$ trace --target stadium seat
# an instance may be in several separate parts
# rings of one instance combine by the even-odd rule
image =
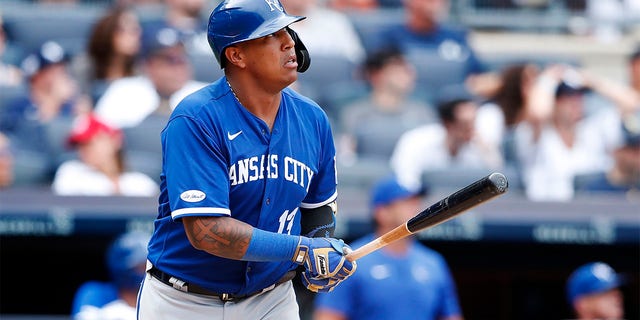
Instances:
[[[343,161],[338,161],[337,171],[338,173],[338,184],[340,189],[345,188],[358,188],[361,190],[370,190],[376,181],[392,173],[387,159],[360,157],[355,162],[346,163]]]
[[[49,122],[45,127],[46,132],[47,144],[50,148],[54,163],[56,167],[63,163],[65,161],[76,157],[76,152],[67,145],[67,138],[71,130],[73,122],[73,118],[69,117],[59,117]]]
[[[0,55],[0,61],[7,64],[12,65],[19,67],[22,61],[26,55],[25,49],[20,46],[12,41],[13,42],[5,42],[5,46],[4,50]]]
[[[404,12],[402,9],[394,8],[382,8],[377,10],[362,12],[349,12],[348,16],[360,38],[366,52],[371,52],[377,48],[383,47],[384,43],[380,43],[380,33],[390,26],[402,24],[404,20]]]
[[[439,191],[446,191],[448,192],[457,190],[491,173],[493,170],[485,169],[475,169],[448,168],[442,169],[425,171],[422,176],[423,182],[430,190]]]
[[[522,185],[520,176],[517,170],[513,167],[508,166],[503,168],[494,170],[478,168],[450,168],[426,171],[422,175],[423,184],[429,188],[430,193],[439,194],[451,193],[460,189],[483,177],[495,172],[499,172],[505,175],[509,183],[509,193],[522,192]]]
[[[0,114],[2,114],[5,108],[9,106],[14,100],[27,94],[28,90],[27,85],[21,86],[0,86]]]
[[[397,8],[402,7],[402,4],[403,0],[378,0],[378,5],[382,8]]]
[[[158,183],[161,170],[162,156],[162,150],[160,138],[160,134],[167,121],[167,117],[153,114],[149,116],[137,126],[123,129],[125,144],[124,152],[127,168],[134,171],[145,173]]]
[[[536,53],[538,54],[526,53],[494,53],[490,54],[481,55],[478,57],[489,69],[499,71],[513,64],[532,63],[539,67],[543,67],[553,63],[562,63],[577,66],[581,63],[576,60],[576,56],[556,54],[544,54]]]
[[[356,74],[357,70],[357,65],[348,59],[335,56],[312,56],[310,68],[304,73],[299,74],[298,81],[301,92],[312,92],[314,100],[323,107],[330,117],[338,116],[333,104],[335,95],[344,86],[348,86],[358,81]]]
[[[429,92],[431,96],[440,89],[446,86],[464,83],[467,75],[466,64],[462,61],[446,60],[441,57],[438,50],[420,49],[413,49],[406,53],[407,60],[414,65],[417,73],[417,90]]]
[[[507,30],[513,31],[546,32],[550,31],[555,32],[567,30],[571,16],[584,14],[584,0],[558,1],[539,0],[533,1],[498,0],[474,0],[472,1],[459,1],[454,8],[456,17],[458,22],[474,29]]]
[[[341,121],[340,117],[344,106],[366,96],[370,93],[370,87],[363,81],[357,81],[338,83],[330,86],[327,90],[330,94],[326,94],[322,99],[323,103],[325,103],[324,109],[328,111],[329,117],[336,125]],[[333,129],[337,130],[342,129],[335,125]]]
[[[209,83],[214,81],[224,75],[223,70],[219,66],[213,54],[194,54],[189,54],[189,59],[192,65],[194,73],[194,79],[198,81]]]
[[[573,182],[574,189],[576,193],[583,193],[587,194],[594,191],[589,191],[589,188],[597,181],[602,178],[603,172],[594,172],[590,173],[575,174]]]
[[[125,140],[125,148],[129,151],[144,151],[156,153],[161,153],[160,133],[165,126],[168,120],[168,117],[164,115],[151,114],[136,126],[123,129]]]
[[[25,150],[20,150],[15,152],[14,153],[14,179],[13,186],[18,187],[22,187],[26,186],[31,187],[48,187],[52,181],[55,169],[52,165],[51,160],[41,153]]]
[[[68,52],[73,56],[85,49],[89,34],[93,25],[103,11],[102,7],[98,6],[52,5],[36,5],[30,4],[23,7],[12,7],[8,12],[3,12],[3,16],[8,40],[22,47],[27,52],[35,51],[43,43],[50,40],[56,41]]]

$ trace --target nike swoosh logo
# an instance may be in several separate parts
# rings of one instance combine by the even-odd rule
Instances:
[[[228,138],[231,142],[233,140],[242,133],[242,130],[234,134],[232,134],[228,132]]]

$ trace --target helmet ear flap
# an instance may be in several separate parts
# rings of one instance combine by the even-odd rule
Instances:
[[[309,68],[310,64],[310,56],[308,51],[305,45],[303,44],[298,35],[295,31],[288,27],[285,28],[293,40],[295,45],[294,46],[295,51],[296,55],[296,59],[298,64],[297,71],[301,73],[305,72]]]

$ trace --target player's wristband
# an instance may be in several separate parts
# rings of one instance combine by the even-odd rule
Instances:
[[[241,260],[250,261],[276,261],[291,260],[297,249],[300,237],[296,236],[265,231],[254,227],[252,236],[247,250]]]

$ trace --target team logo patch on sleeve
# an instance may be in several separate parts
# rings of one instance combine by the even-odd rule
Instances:
[[[188,190],[181,193],[180,197],[183,201],[190,202],[199,202],[205,199],[207,195],[203,192],[199,190]]]

